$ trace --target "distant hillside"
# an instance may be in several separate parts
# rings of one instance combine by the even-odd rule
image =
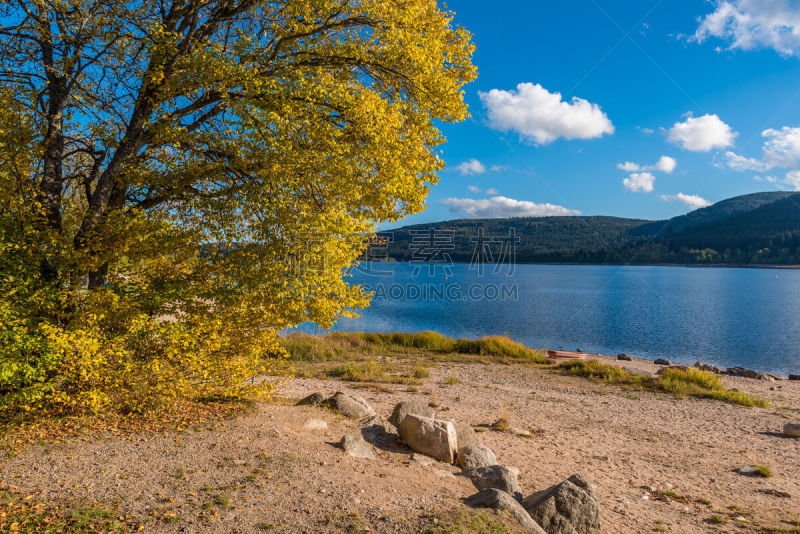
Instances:
[[[766,192],[735,197],[666,221],[649,221],[611,217],[558,217],[458,220],[406,227],[382,234],[391,240],[388,250],[389,257],[399,261],[423,261],[434,256],[440,261],[445,255],[455,262],[467,262],[486,250],[494,258],[509,257],[509,243],[515,241],[515,261],[522,263],[627,263],[642,264],[665,263],[696,264],[706,263],[753,264],[800,264],[800,194],[791,192]]]
[[[763,206],[791,196],[796,193],[779,191],[780,192],[768,192],[756,193],[735,197],[718,202],[710,206],[693,211],[687,214],[664,221],[657,221],[642,225],[632,230],[630,236],[651,236],[677,233],[683,231],[686,227],[718,221],[734,215],[745,213],[759,208]]]

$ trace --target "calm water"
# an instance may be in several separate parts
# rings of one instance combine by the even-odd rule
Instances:
[[[453,337],[477,337],[493,334],[506,334],[531,346],[613,354],[620,352],[647,358],[665,357],[673,361],[692,364],[698,359],[721,367],[742,366],[772,373],[800,373],[800,270],[657,267],[516,265],[511,273],[506,266],[497,274],[489,265],[482,274],[465,264],[452,265],[448,271],[439,267],[432,273],[405,263],[371,263],[354,273],[354,281],[379,292],[361,318],[338,321],[334,330],[385,332],[434,330]]]

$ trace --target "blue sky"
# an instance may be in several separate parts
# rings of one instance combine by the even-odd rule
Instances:
[[[428,198],[428,209],[394,226],[466,217],[563,214],[606,215],[652,219],[668,218],[732,196],[759,191],[800,188],[800,0],[561,0],[557,2],[509,0],[487,4],[484,0],[450,0],[446,5],[456,13],[456,23],[473,32],[478,79],[465,88],[472,118],[461,124],[442,126],[448,141],[441,149],[447,166]]]

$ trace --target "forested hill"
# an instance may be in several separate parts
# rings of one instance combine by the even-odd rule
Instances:
[[[655,263],[708,264],[800,264],[800,194],[789,192],[768,192],[735,197],[669,220],[653,221],[598,216],[578,217],[541,217],[498,219],[465,219],[405,227],[381,234],[390,243],[372,258],[387,257],[399,261],[439,261],[468,262],[480,256],[509,261],[512,255],[518,263],[562,262],[567,263],[651,264]]]

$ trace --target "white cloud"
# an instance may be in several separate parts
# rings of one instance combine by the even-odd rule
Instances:
[[[645,172],[641,173],[633,173],[627,178],[623,180],[625,188],[633,192],[644,192],[648,193],[653,191],[654,187],[655,176],[649,172]]]
[[[490,128],[504,132],[511,131],[519,133],[523,138],[541,145],[550,143],[561,137],[568,139],[591,139],[614,133],[614,125],[598,105],[574,96],[569,102],[563,100],[560,92],[552,93],[538,84],[520,83],[515,90],[506,91],[494,88],[488,92],[479,92],[479,97],[488,111]]]
[[[672,128],[668,130],[668,140],[679,145],[685,150],[706,152],[716,148],[726,148],[732,146],[734,139],[739,135],[716,115],[707,114],[699,117],[689,117],[683,122],[675,123]]]
[[[486,194],[489,195],[499,195],[499,191],[498,190],[494,188],[491,188],[486,190]]]
[[[568,209],[562,206],[547,203],[541,204],[509,198],[502,196],[496,196],[485,199],[449,198],[442,199],[441,203],[450,207],[450,211],[454,213],[462,212],[472,218],[501,218],[527,216],[555,216],[580,215],[580,211]]]
[[[623,163],[617,164],[617,169],[618,168],[626,172],[651,171],[657,171],[664,172],[668,174],[672,173],[678,164],[675,159],[668,156],[661,156],[657,163],[653,165],[645,166],[629,161]]]
[[[783,182],[783,183],[791,188],[796,191],[800,191],[800,170],[794,170],[787,173]]]
[[[637,163],[631,162],[626,161],[626,162],[618,164],[617,165],[618,168],[626,172],[635,172],[640,170],[641,166]]]
[[[470,192],[475,193],[480,193],[481,191],[481,189],[475,186],[471,185],[467,186],[467,188]]]
[[[764,144],[764,159],[773,166],[788,167],[796,165],[800,158],[800,128],[784,127],[780,130],[768,129],[762,132],[762,137],[767,139]]]
[[[676,200],[685,204],[692,209],[698,209],[712,205],[712,203],[705,199],[697,195],[690,195],[679,192],[677,195],[662,195],[661,198],[666,201],[674,201]]]
[[[486,167],[478,160],[473,158],[469,160],[465,161],[458,165],[453,168],[463,175],[466,176],[482,174],[486,172]]]
[[[728,167],[736,171],[763,171],[768,170],[773,166],[758,159],[741,156],[731,151],[726,151],[724,155],[726,159],[726,163]]]
[[[508,166],[498,165],[493,165],[489,168],[490,172],[502,172],[500,171],[508,170]]]
[[[779,179],[774,176],[770,176],[762,177],[758,175],[757,175],[752,178],[756,181],[762,182],[775,183],[779,181]]]
[[[729,42],[729,49],[751,50],[758,48],[772,48],[782,55],[791,56],[800,53],[800,0],[716,0],[716,7],[713,12],[700,19],[700,25],[691,39],[701,43],[712,36]]]
[[[661,156],[658,162],[653,166],[646,169],[647,170],[652,170],[664,172],[668,174],[672,173],[676,167],[677,163],[675,159],[668,156]]]

